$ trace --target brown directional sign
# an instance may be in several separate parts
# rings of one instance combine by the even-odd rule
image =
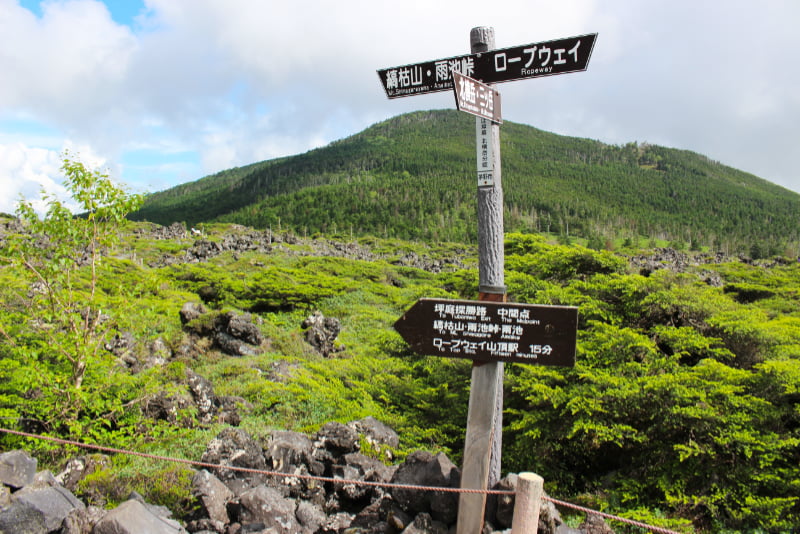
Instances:
[[[576,72],[586,70],[598,33],[593,33],[579,36],[447,58],[383,69],[377,71],[388,98],[394,98],[450,90],[454,87],[451,72],[455,71],[487,84]]]
[[[512,362],[556,366],[574,366],[576,346],[578,311],[576,307],[534,305],[482,301],[433,299],[419,299],[393,326],[408,344],[419,354],[465,358],[476,360]]]
[[[454,71],[452,75],[454,82],[454,90],[456,101],[457,109],[492,121],[499,124],[502,123],[501,112],[501,101],[499,92],[492,87]]]

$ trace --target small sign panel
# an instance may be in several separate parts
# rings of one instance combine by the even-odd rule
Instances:
[[[476,138],[477,160],[477,173],[478,187],[492,187],[494,184],[494,161],[491,125],[491,122],[485,118],[479,117],[476,121]]]
[[[389,99],[450,90],[454,87],[452,72],[457,72],[487,84],[576,72],[586,70],[598,33],[579,36],[459,56],[378,70],[378,75]]]
[[[463,358],[486,361],[496,361],[571,367],[575,364],[578,312],[576,307],[534,305],[483,301],[428,299],[419,299],[393,326],[403,338],[419,354]]]
[[[499,92],[489,85],[480,82],[462,74],[454,71],[452,75],[454,82],[454,90],[456,101],[457,109],[477,116],[491,120],[496,123],[501,124],[501,104]]]

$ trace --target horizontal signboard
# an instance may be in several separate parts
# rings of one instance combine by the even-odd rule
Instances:
[[[559,366],[574,366],[576,347],[578,312],[577,307],[535,305],[481,301],[433,299],[420,299],[395,323],[394,328],[417,353],[428,355],[465,358],[485,361],[497,361]]]
[[[490,51],[477,55],[473,77],[485,83],[496,83],[583,71],[587,68],[597,35],[596,33],[574,37]]]
[[[535,43],[480,53],[464,55],[383,69],[377,71],[388,98],[395,98],[450,90],[454,87],[452,72],[457,72],[487,84],[576,72],[586,70],[598,33],[593,33],[580,36]]]

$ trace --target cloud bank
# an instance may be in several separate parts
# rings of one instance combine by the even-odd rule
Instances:
[[[756,4],[736,0],[725,2],[609,0],[544,1],[452,2],[376,2],[303,0],[288,3],[235,0],[146,0],[128,24],[120,23],[114,5],[92,0],[49,0],[33,8],[13,0],[0,0],[0,186],[0,211],[13,211],[13,200],[39,186],[57,189],[59,153],[69,145],[108,163],[112,174],[139,191],[155,191],[238,165],[299,153],[354,133],[378,121],[410,110],[455,107],[451,93],[387,100],[377,79],[376,69],[468,53],[471,27],[493,26],[499,48],[594,32],[600,34],[587,72],[500,85],[505,119],[560,133],[615,143],[644,141],[697,151],[800,192],[792,152],[800,141],[800,75],[795,56],[800,40],[793,26],[800,17],[800,2],[771,0]]]

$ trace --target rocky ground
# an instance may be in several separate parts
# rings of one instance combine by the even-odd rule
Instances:
[[[205,453],[196,461],[216,467],[198,468],[191,483],[196,513],[178,523],[167,509],[147,503],[138,493],[109,511],[83,503],[74,493],[82,479],[111,462],[96,454],[74,457],[59,473],[37,472],[37,460],[21,450],[0,453],[0,534],[164,534],[173,533],[230,534],[258,533],[263,534],[444,534],[454,531],[458,504],[458,494],[391,487],[382,484],[459,488],[460,470],[443,454],[434,455],[421,451],[409,455],[401,465],[393,465],[392,452],[400,442],[394,430],[371,417],[345,424],[327,423],[313,436],[287,431],[274,432],[265,443],[259,443],[238,427],[241,410],[249,409],[245,399],[216,395],[212,383],[187,367],[184,394],[157,394],[143,402],[144,415],[179,425],[225,422],[230,426],[207,445]],[[135,340],[123,334],[105,347],[134,372],[163,364],[178,354],[189,361],[199,352],[213,348],[231,356],[254,355],[269,345],[258,327],[257,315],[211,312],[201,304],[189,302],[182,307],[180,317],[185,332],[184,341],[174,352],[154,341],[145,353],[134,349]],[[307,343],[325,357],[333,356],[340,327],[338,321],[316,312],[303,321]],[[581,530],[567,528],[551,503],[543,501],[540,533],[611,532],[604,524],[591,517]],[[513,516],[513,496],[490,497],[484,534],[508,530]],[[508,475],[496,488],[514,492],[517,475]],[[194,406],[197,420],[182,421],[179,414]],[[289,370],[275,368],[270,379],[284,380]],[[368,444],[370,456],[361,451],[362,443]]]
[[[261,231],[232,224],[226,233],[211,239],[201,234],[187,231],[179,222],[167,227],[152,224],[138,227],[137,233],[154,239],[171,240],[193,239],[192,245],[179,254],[164,254],[150,262],[151,268],[177,263],[194,263],[206,261],[224,252],[239,254],[247,252],[269,253],[280,251],[281,253],[316,256],[337,257],[368,261],[388,260],[397,265],[413,267],[432,272],[438,272],[448,269],[463,268],[468,251],[466,247],[447,261],[412,252],[398,255],[376,252],[370,247],[352,241],[346,242],[323,238],[302,238],[288,232],[276,233],[269,230]]]
[[[248,409],[245,399],[215,395],[212,383],[188,369],[185,378],[186,392],[182,395],[155,395],[142,405],[147,416],[180,425],[221,421],[230,426],[208,444],[200,462],[221,467],[197,468],[192,483],[192,496],[196,500],[195,515],[176,521],[169,510],[147,503],[137,494],[110,510],[89,506],[74,495],[80,481],[98,467],[98,455],[75,457],[58,474],[37,470],[37,461],[23,450],[0,453],[0,534],[140,534],[144,533],[261,534],[406,534],[455,532],[458,494],[404,489],[380,484],[427,486],[458,488],[461,472],[445,455],[416,451],[398,465],[392,465],[391,451],[399,442],[393,430],[371,418],[346,424],[327,423],[314,436],[285,431],[273,433],[265,443],[257,442],[239,427],[239,411]],[[156,339],[143,354],[132,337],[122,334],[105,347],[134,372],[162,364],[178,356],[188,362],[210,347],[230,356],[254,355],[268,348],[269,341],[260,332],[257,315],[211,312],[199,303],[185,303],[180,314],[185,334],[183,343],[172,351]],[[270,251],[300,243],[297,237],[241,228],[213,241],[197,235],[192,245],[177,255],[164,255],[154,261],[161,265],[177,262],[202,262],[222,252]],[[631,266],[646,275],[661,268],[681,272],[691,265],[730,260],[719,255],[691,256],[669,249],[658,249],[654,254],[629,258]],[[335,341],[341,327],[336,319],[313,313],[303,323],[306,341],[325,358],[338,351]],[[539,531],[546,534],[611,533],[607,525],[596,516],[591,516],[577,529],[565,525],[555,507],[543,500]],[[307,239],[302,241],[308,254],[375,260],[383,257],[360,244]],[[513,511],[513,495],[490,498],[483,534],[509,530]],[[461,257],[447,263],[411,253],[392,261],[434,272],[463,265]],[[140,230],[157,239],[181,239],[189,237],[181,225]],[[183,422],[178,417],[190,405],[196,406],[197,421]],[[496,488],[514,492],[517,476],[509,474]],[[275,368],[270,379],[280,380],[288,374],[287,369]],[[361,451],[361,443],[369,443],[369,456]],[[255,470],[245,472],[230,468]]]
[[[274,432],[266,443],[258,443],[240,429],[231,426],[209,443],[199,462],[218,467],[198,468],[192,480],[192,494],[196,501],[195,514],[181,523],[173,519],[169,510],[146,503],[137,493],[111,510],[86,505],[72,494],[78,483],[103,461],[95,455],[75,457],[60,473],[36,472],[37,460],[20,450],[0,454],[0,534],[172,534],[181,533],[216,534],[424,534],[448,534],[455,531],[458,503],[458,494],[397,487],[401,485],[458,488],[461,471],[443,454],[434,455],[420,451],[411,454],[401,465],[389,466],[380,459],[360,453],[360,445],[365,439],[377,456],[387,455],[399,442],[396,433],[372,417],[346,424],[327,423],[313,436],[287,431]],[[598,517],[589,517],[579,529],[568,528],[551,502],[542,500],[539,531],[544,534],[612,533]],[[489,501],[483,533],[509,532],[514,510],[513,495],[502,495]],[[517,475],[508,475],[495,488],[514,492]],[[364,485],[364,481],[395,486]]]

